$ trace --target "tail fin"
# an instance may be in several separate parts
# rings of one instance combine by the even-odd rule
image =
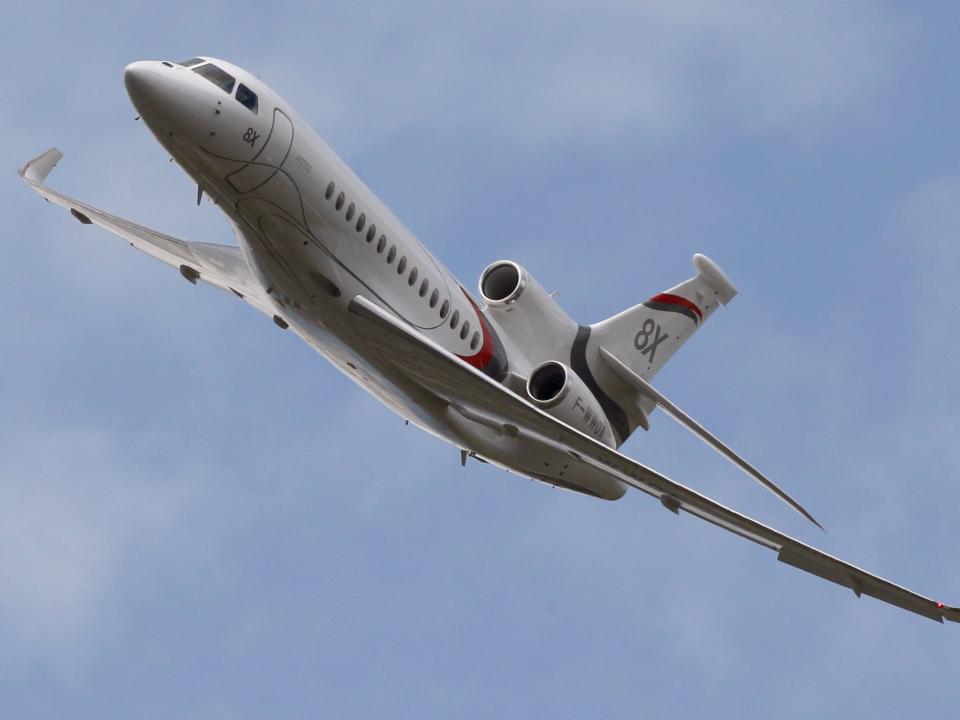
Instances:
[[[735,288],[719,267],[705,256],[697,254],[692,258],[697,275],[675,287],[590,328],[582,334],[587,338],[586,371],[594,385],[599,381],[598,399],[607,415],[619,445],[639,426],[648,427],[647,416],[658,406],[677,421],[784,501],[822,530],[820,523],[794,499],[647,382],[721,304],[726,305],[736,294]]]
[[[621,443],[638,425],[647,428],[647,417],[657,404],[623,381],[618,370],[600,354],[600,347],[648,382],[721,304],[726,305],[736,294],[736,289],[719,267],[707,257],[697,254],[692,257],[696,276],[638,305],[590,327],[586,359],[592,375],[604,389],[607,396],[622,409],[625,422],[620,423],[620,439]]]
[[[650,380],[676,351],[707,319],[721,303],[725,305],[736,295],[736,290],[730,281],[715,263],[703,255],[698,254],[693,256],[693,265],[697,272],[696,276],[640,304],[591,327],[591,334],[597,342],[646,380]]]

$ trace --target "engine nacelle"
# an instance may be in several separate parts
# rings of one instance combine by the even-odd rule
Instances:
[[[570,348],[577,334],[578,326],[523,267],[513,261],[497,261],[488,266],[481,275],[479,286],[481,295],[487,306],[486,315],[495,321],[532,366],[548,359],[569,357]],[[523,372],[527,368],[516,368]]]
[[[562,363],[552,360],[539,364],[530,375],[527,384],[527,394],[533,403],[552,416],[611,447],[615,447],[616,443],[611,429],[597,400],[579,376],[571,369]]]

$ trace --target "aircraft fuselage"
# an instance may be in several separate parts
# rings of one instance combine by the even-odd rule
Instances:
[[[255,97],[255,109],[238,101],[235,86],[229,91],[190,67],[166,62],[140,61],[127,67],[125,80],[130,97],[155,137],[229,219],[246,258],[276,310],[275,322],[292,330],[355,381],[409,421],[476,456],[529,477],[613,500],[623,494],[624,487],[604,473],[580,469],[573,478],[568,475],[569,458],[563,449],[535,441],[509,437],[474,417],[467,417],[398,372],[379,351],[368,349],[351,329],[359,319],[347,312],[351,300],[359,294],[397,315],[435,343],[496,380],[504,381],[511,365],[525,373],[531,364],[496,328],[453,275],[440,263],[285,101],[254,76],[228,62],[209,60]]]

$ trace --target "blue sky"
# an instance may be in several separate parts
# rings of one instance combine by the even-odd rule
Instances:
[[[21,718],[582,717],[692,716],[949,716],[957,707],[958,633],[782,566],[769,552],[633,494],[612,505],[547,488],[474,463],[460,469],[457,451],[405,425],[289,334],[221,292],[184,283],[177,273],[45,204],[18,181],[15,167],[53,144],[66,154],[51,183],[112,211],[189,239],[232,243],[228,226],[210,205],[194,206],[195,189],[138,122],[121,84],[128,61],[214,54],[251,69],[285,97],[469,287],[489,261],[510,257],[526,265],[576,320],[593,323],[689,276],[694,251],[714,257],[742,291],[657,377],[659,388],[799,498],[829,529],[821,535],[664,416],[624,445],[625,452],[738,509],[916,590],[960,604],[957,339],[960,197],[956,39],[960,16],[953,3],[714,3],[677,0],[667,3],[423,3],[277,4],[98,3],[95,10],[54,2],[9,9],[1,52],[7,69],[0,189],[6,233],[0,256],[0,334],[0,716]]]

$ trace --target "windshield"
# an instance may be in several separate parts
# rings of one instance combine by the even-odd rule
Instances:
[[[193,71],[207,79],[228,93],[231,93],[236,82],[234,77],[212,64],[206,64],[198,67],[194,67]]]

